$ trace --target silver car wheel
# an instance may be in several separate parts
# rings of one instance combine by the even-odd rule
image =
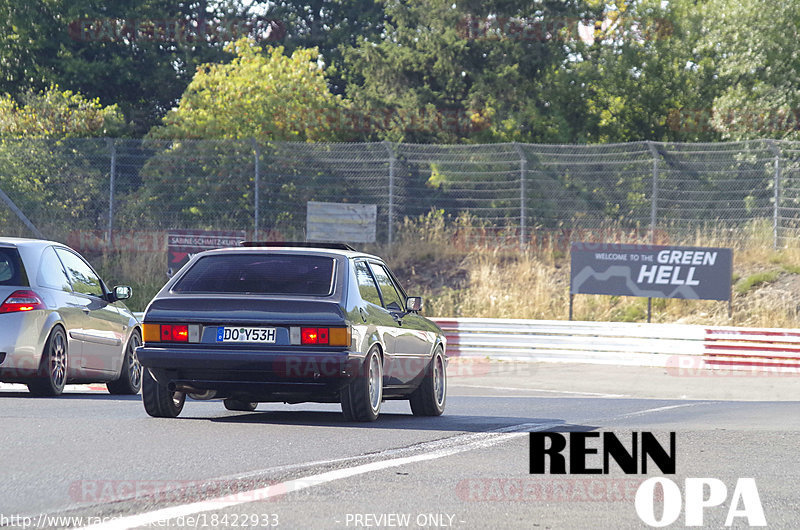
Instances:
[[[375,353],[373,353],[370,360],[369,371],[369,389],[370,405],[373,411],[379,410],[382,397],[382,368],[379,356]]]
[[[136,348],[142,344],[137,334],[134,334],[129,342],[128,347],[129,370],[128,373],[131,386],[137,388],[141,386],[142,368],[136,353]]]
[[[435,362],[433,368],[434,395],[438,405],[441,407],[445,401],[446,391],[446,382],[444,362],[442,356],[440,355],[435,357]]]
[[[57,332],[53,338],[50,354],[50,375],[53,385],[58,388],[62,387],[66,384],[67,358],[65,339],[63,334]]]

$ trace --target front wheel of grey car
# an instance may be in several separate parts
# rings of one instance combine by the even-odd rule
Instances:
[[[134,330],[126,346],[120,377],[116,381],[111,381],[106,384],[109,393],[113,395],[135,395],[140,391],[142,384],[142,367],[139,362],[135,350],[141,343],[141,338],[138,330]]]
[[[185,392],[171,391],[158,383],[153,377],[148,370],[144,369],[142,379],[142,400],[146,411],[151,417],[176,418],[181,412],[185,402],[186,396]]]
[[[41,359],[38,378],[27,383],[28,388],[31,394],[39,396],[58,396],[63,392],[67,379],[68,356],[67,337],[62,327],[56,325],[51,332],[46,342]]]
[[[446,375],[446,364],[442,350],[437,348],[424,376],[422,383],[409,397],[412,413],[417,416],[439,416],[444,412],[446,401],[447,382]]]
[[[367,355],[361,371],[341,392],[341,403],[344,416],[347,421],[371,422],[376,420],[379,414],[382,400],[383,371],[381,358],[377,347],[373,347]]]

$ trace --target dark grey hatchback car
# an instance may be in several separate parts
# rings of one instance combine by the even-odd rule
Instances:
[[[144,367],[142,397],[147,414],[158,417],[178,417],[188,396],[195,399],[222,399],[229,410],[253,411],[259,402],[340,402],[347,421],[374,421],[378,417],[382,401],[389,399],[408,399],[414,415],[435,416],[443,413],[446,401],[446,345],[443,330],[420,314],[422,298],[408,297],[384,262],[379,257],[354,251],[346,245],[327,245],[247,243],[242,247],[213,250],[196,255],[160,291],[147,307],[143,321],[143,345],[137,349],[138,359]]]

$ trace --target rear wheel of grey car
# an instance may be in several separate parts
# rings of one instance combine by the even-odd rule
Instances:
[[[247,402],[230,398],[228,398],[223,401],[224,406],[228,410],[235,411],[239,411],[250,412],[255,411],[258,404],[257,402]]]
[[[39,369],[40,376],[36,379],[27,383],[28,389],[32,394],[40,396],[58,396],[63,392],[67,379],[68,356],[67,339],[63,328],[56,326],[51,332],[47,340],[43,351]]]
[[[135,351],[136,348],[141,345],[141,338],[138,330],[135,330],[132,334],[126,347],[121,371],[119,379],[107,383],[107,388],[110,394],[117,395],[135,395],[140,391],[142,384],[142,369]]]
[[[417,416],[438,416],[442,414],[445,408],[447,384],[446,379],[446,365],[443,353],[441,349],[437,348],[429,365],[426,369],[425,375],[421,384],[409,397],[412,413]]]
[[[382,400],[382,393],[383,375],[381,358],[378,349],[374,346],[367,355],[360,374],[341,391],[341,400],[342,410],[346,420],[366,422],[374,421],[378,418]]]
[[[180,413],[184,405],[186,396],[184,392],[171,391],[157,382],[150,373],[149,370],[143,370],[142,383],[142,399],[146,412],[153,417],[176,418]]]

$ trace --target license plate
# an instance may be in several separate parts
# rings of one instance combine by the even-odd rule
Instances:
[[[231,327],[225,327],[219,326],[217,332],[216,342],[238,342],[261,343],[276,343],[276,328]]]

